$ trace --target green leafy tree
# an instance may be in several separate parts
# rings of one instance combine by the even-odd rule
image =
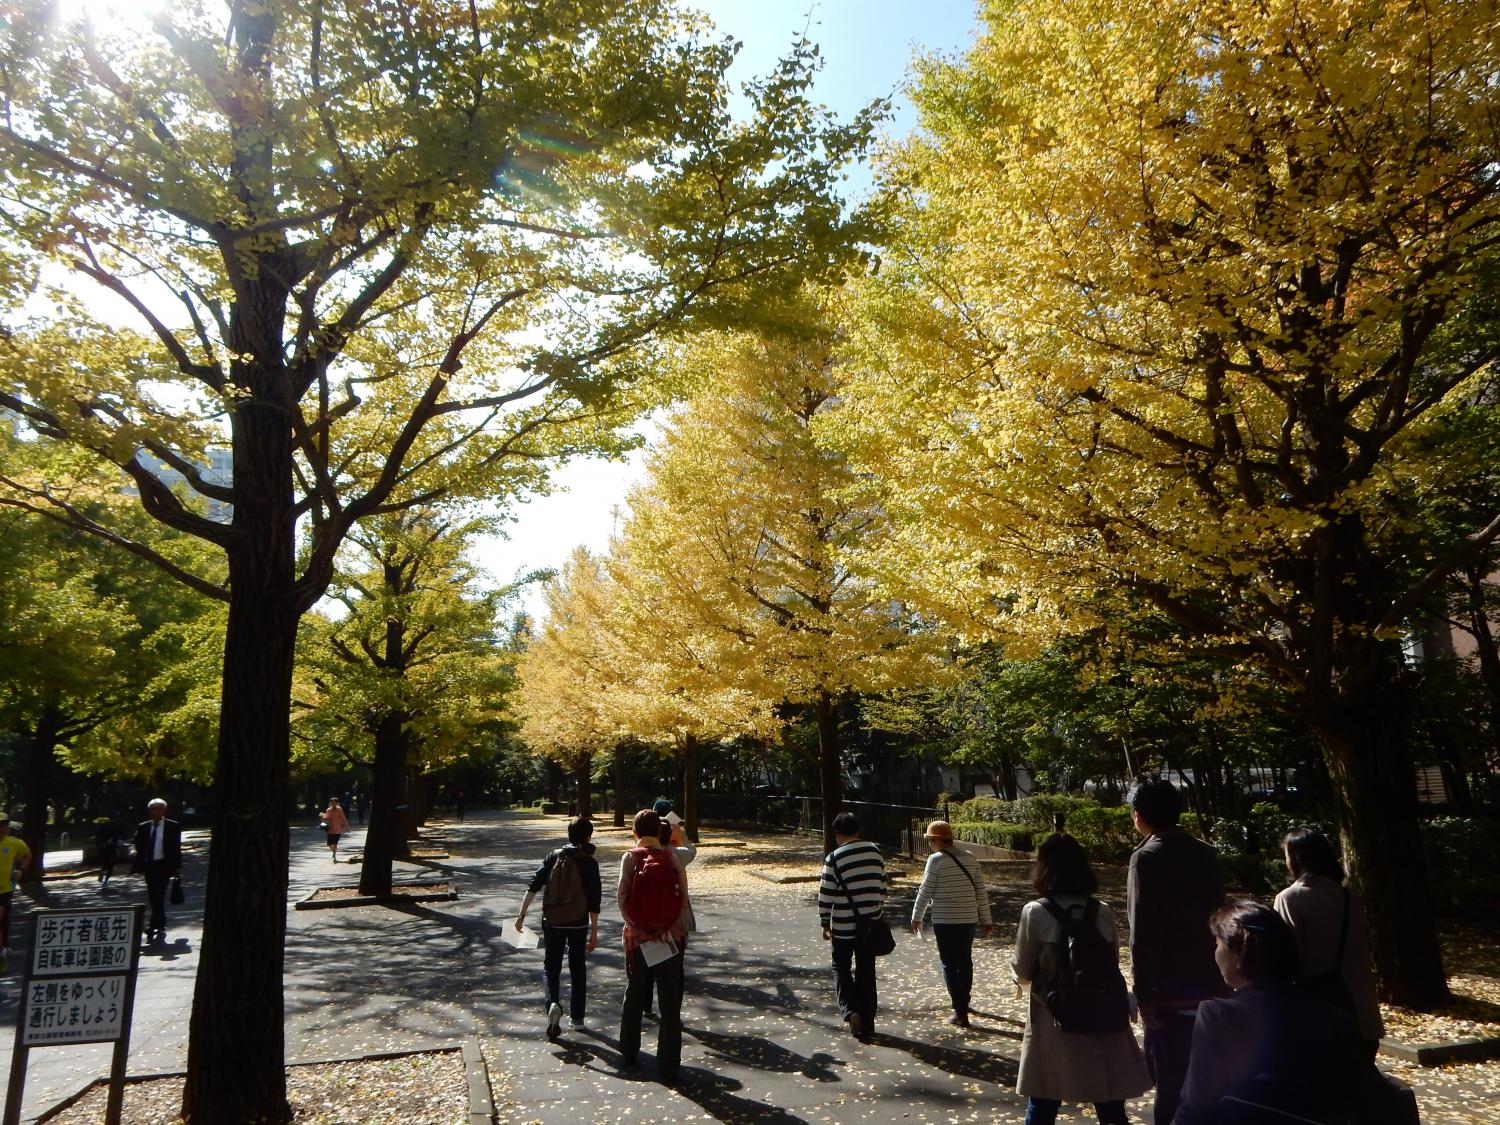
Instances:
[[[0,36],[5,115],[0,126],[0,284],[11,299],[0,401],[48,439],[71,442],[124,469],[151,515],[222,549],[228,583],[155,557],[195,591],[228,603],[216,784],[218,798],[184,1099],[186,1117],[223,1123],[286,1120],[282,984],[289,786],[289,706],[297,623],[330,583],[339,544],[361,518],[474,479],[511,458],[551,455],[550,426],[593,413],[644,368],[644,344],[693,320],[752,317],[759,293],[824,272],[846,255],[850,236],[833,190],[840,165],[866,141],[869,120],[836,128],[806,98],[814,49],[803,43],[769,78],[751,86],[749,122],[729,120],[724,76],[734,49],[664,0],[383,5],[305,0],[175,4],[147,26],[97,26],[38,0],[15,7]],[[95,324],[67,293],[48,294],[65,309],[43,325],[25,325],[16,305],[44,261],[116,303],[144,335]],[[234,507],[231,522],[208,521],[153,472],[146,454],[176,469],[194,494]],[[68,512],[55,482],[6,495],[6,503]],[[228,481],[203,471],[205,446],[227,441],[233,459]]]
[[[215,615],[202,603],[181,604],[178,585],[140,559],[105,550],[94,537],[60,522],[0,507],[0,529],[8,546],[0,565],[0,729],[10,730],[21,746],[22,834],[33,854],[23,880],[40,880],[45,867],[45,833],[59,763],[83,772],[154,778],[166,766],[209,763],[211,730],[182,723],[181,707],[206,684],[217,684],[217,650],[205,667],[179,639],[207,629],[212,634]],[[75,474],[68,503],[95,515],[130,502],[119,494],[119,479],[90,473],[66,452],[16,437],[8,427],[0,433],[0,479],[21,483],[61,469]],[[155,547],[181,557],[194,546],[157,534]],[[151,532],[148,519],[127,510],[121,518],[143,534]]]
[[[399,810],[413,808],[420,778],[465,758],[472,747],[506,724],[507,697],[514,684],[511,660],[501,647],[500,618],[511,590],[480,592],[481,573],[464,556],[475,535],[492,524],[430,507],[412,507],[370,518],[350,532],[329,594],[346,612],[336,619],[315,613],[305,619],[298,679],[307,691],[297,693],[299,764],[330,760],[367,766],[372,772],[370,814],[360,881],[361,894],[390,894],[393,858],[408,853],[407,840],[416,823]]]

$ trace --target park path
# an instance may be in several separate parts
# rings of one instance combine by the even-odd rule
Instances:
[[[813,883],[774,884],[750,877],[745,867],[763,865],[737,849],[706,847],[689,873],[700,928],[689,947],[681,1089],[667,1089],[653,1079],[653,1025],[646,1025],[641,1068],[621,1070],[617,1050],[618,1014],[624,983],[613,883],[625,836],[605,829],[597,837],[606,890],[599,951],[590,957],[589,1030],[549,1042],[542,1035],[540,951],[517,951],[502,939],[540,857],[563,840],[563,819],[486,811],[427,831],[449,857],[398,866],[400,881],[446,879],[462,894],[455,902],[288,912],[286,955],[287,1056],[290,1062],[443,1045],[476,1035],[487,1055],[501,1122],[636,1122],[663,1118],[779,1125],[833,1122],[1020,1122],[1024,1110],[1013,1089],[1022,1011],[1005,969],[1016,904],[1027,896],[1019,885],[993,888],[1002,933],[977,950],[976,1029],[965,1034],[945,1026],[946,1004],[932,943],[905,936],[880,966],[881,1013],[876,1043],[861,1046],[849,1037],[834,1008],[827,948],[818,937]],[[189,902],[173,915],[172,946],[143,958],[130,1070],[138,1074],[182,1069],[199,937],[204,842],[199,841],[185,860]],[[26,1120],[108,1070],[107,1047],[41,1049],[31,1055]],[[311,825],[292,828],[291,900],[355,880],[355,868],[330,862],[320,831]],[[103,892],[91,879],[48,883],[44,905],[67,906],[143,899],[139,879]],[[795,845],[780,868],[817,870],[817,848]],[[893,917],[905,917],[914,888],[908,876],[893,893]],[[0,1018],[14,1024],[14,981]],[[1065,1107],[1062,1121],[1093,1120],[1078,1107]],[[1131,1106],[1136,1120],[1150,1121],[1146,1102]],[[24,932],[26,900],[22,895],[15,933]],[[0,1039],[0,1054],[9,1066],[9,1036]],[[363,831],[355,829],[348,850],[358,852]]]

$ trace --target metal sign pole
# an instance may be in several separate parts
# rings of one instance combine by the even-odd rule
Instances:
[[[30,983],[32,959],[29,953],[36,948],[38,919],[34,914],[29,920],[31,930],[26,963],[22,976],[22,989],[17,1007],[17,1021],[3,1125],[20,1125],[29,1048],[25,1044],[24,1026],[25,1010],[24,1000]]]
[[[110,910],[40,909],[31,916],[31,945],[27,955],[18,1012],[11,1074],[3,1125],[20,1125],[29,1050],[37,1046],[107,1042],[114,1043],[106,1121],[110,1125],[121,1125],[123,1093],[143,922],[142,905]]]
[[[123,1003],[123,1020],[121,1032],[113,1051],[105,1121],[105,1125],[120,1125],[123,1111],[123,1098],[133,1014],[133,1003],[138,971],[144,906],[136,903],[131,910],[133,914],[129,969]]]

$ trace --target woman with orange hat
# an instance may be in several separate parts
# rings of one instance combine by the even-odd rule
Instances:
[[[931,821],[924,834],[931,850],[913,908],[910,930],[918,933],[929,906],[944,980],[955,1011],[947,1022],[959,1028],[968,1028],[973,975],[972,945],[976,932],[982,926],[986,938],[993,933],[992,914],[979,863],[974,854],[956,843],[951,825],[945,820]]]

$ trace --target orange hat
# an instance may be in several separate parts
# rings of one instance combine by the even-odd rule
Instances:
[[[951,825],[946,820],[933,820],[926,826],[925,837],[949,840],[954,840],[954,834]]]

